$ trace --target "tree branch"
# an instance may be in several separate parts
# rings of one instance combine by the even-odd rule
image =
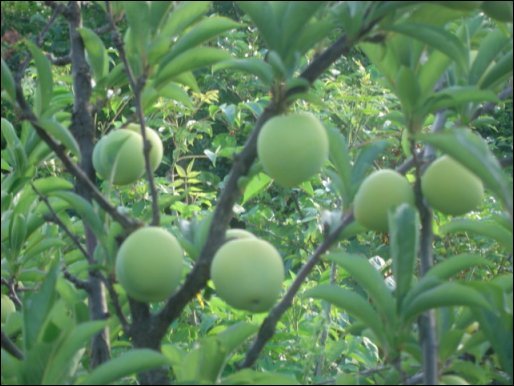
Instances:
[[[24,98],[20,84],[16,82],[16,99],[21,111],[20,118],[29,121],[40,138],[45,142],[61,161],[69,172],[78,180],[83,182],[85,187],[89,190],[91,196],[112,218],[118,222],[128,230],[134,230],[138,228],[143,224],[139,221],[131,218],[119,212],[115,207],[111,205],[79,166],[71,160],[63,146],[54,140],[39,124],[37,118]]]
[[[272,309],[267,317],[262,324],[254,342],[247,353],[244,361],[241,365],[242,368],[249,367],[253,365],[257,359],[265,344],[270,340],[274,333],[277,324],[280,318],[291,305],[294,297],[309,274],[316,264],[320,261],[321,256],[338,240],[340,233],[355,220],[351,211],[344,215],[341,222],[333,232],[329,234],[325,240],[316,250],[298,273],[290,288],[280,302]]]
[[[24,356],[20,349],[14,344],[6,334],[2,328],[1,333],[1,347],[16,358],[20,360],[24,360]]]

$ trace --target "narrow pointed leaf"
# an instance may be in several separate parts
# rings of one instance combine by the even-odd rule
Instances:
[[[427,272],[426,277],[433,277],[437,278],[441,280],[445,280],[450,278],[455,275],[463,271],[479,265],[488,266],[492,264],[486,260],[478,255],[464,254],[453,256],[435,265]]]
[[[487,237],[496,241],[504,247],[508,253],[512,253],[513,246],[512,244],[513,237],[512,232],[510,232],[502,225],[497,222],[490,220],[480,220],[482,221],[467,219],[455,219],[450,222],[443,225],[439,230],[444,236],[444,234],[460,232],[469,232]]]
[[[96,80],[98,81],[103,78],[108,74],[109,66],[109,61],[107,51],[100,37],[93,31],[84,27],[78,29],[84,43],[86,49],[88,62],[92,69]]]
[[[43,114],[47,109],[52,98],[53,90],[53,81],[50,61],[48,59],[41,50],[33,43],[27,40],[26,44],[34,60],[38,75],[37,84],[37,96],[36,100],[39,105],[36,105],[36,113],[39,115]]]
[[[168,19],[164,24],[160,33],[171,40],[174,36],[179,34],[196,21],[209,10],[211,1],[182,1],[176,6],[175,6]]]
[[[341,193],[343,201],[343,205],[346,207],[351,203],[352,197],[352,182],[351,177],[352,169],[350,161],[348,146],[344,135],[336,129],[328,129],[327,133],[329,137],[329,157],[337,172],[341,185]]]
[[[495,29],[487,34],[487,36],[482,40],[476,57],[472,64],[469,75],[469,84],[474,85],[478,83],[481,78],[485,73],[487,69],[509,42],[509,38],[504,33],[498,29]]]
[[[11,72],[9,68],[2,58],[1,61],[1,86],[7,93],[13,102],[14,101],[16,100],[16,96],[15,85],[14,79]]]
[[[78,384],[91,385],[106,385],[116,381],[124,377],[141,372],[168,365],[168,361],[165,356],[158,352],[148,349],[136,349],[123,353],[118,357],[107,362],[94,369],[91,373],[79,381]]]
[[[375,333],[375,335],[385,343],[384,334],[380,317],[366,299],[352,291],[347,290],[334,285],[320,285],[305,292],[304,296],[316,298],[324,300],[335,306],[344,310],[361,321]]]
[[[370,263],[367,259],[361,256],[341,252],[337,253],[332,253],[327,256],[328,260],[333,261],[344,268],[368,294],[372,300],[376,308],[392,323],[395,319],[395,312],[396,306],[393,298],[391,292],[386,285],[383,277]]]
[[[461,41],[453,34],[440,27],[437,27],[425,24],[411,23],[404,23],[400,24],[396,24],[387,28],[390,30],[405,35],[420,41],[435,49],[439,50],[452,59],[463,69],[467,67],[466,59],[467,57],[465,48]]]
[[[277,22],[272,5],[267,1],[238,1],[237,4],[252,20],[257,27],[263,38],[268,48],[280,52],[282,45],[283,38],[279,30],[280,26]]]
[[[491,88],[497,85],[512,76],[513,68],[513,52],[512,50],[502,57],[483,77],[480,81],[479,84],[481,88]]]
[[[178,55],[207,41],[226,31],[239,27],[240,24],[228,18],[220,16],[214,16],[202,20],[196,24],[186,33],[177,40],[173,45],[168,55],[163,58],[161,65],[164,66],[170,61]]]
[[[195,47],[177,56],[161,69],[157,75],[156,84],[164,84],[175,77],[185,72],[192,71],[199,68],[211,65],[230,58],[230,55],[226,52],[220,49],[207,47]]]
[[[80,160],[81,156],[79,145],[69,130],[67,129],[54,119],[41,119],[38,123],[45,131],[49,133],[52,137],[60,142]]]
[[[455,282],[448,282],[442,284],[423,293],[416,297],[407,307],[403,309],[403,318],[407,321],[421,313],[435,308],[457,306],[464,306],[490,308],[489,304],[480,292],[471,287]]]
[[[248,58],[246,59],[231,59],[224,61],[220,62],[213,66],[213,71],[218,71],[223,69],[227,69],[235,70],[251,74],[256,76],[266,85],[270,85],[273,79],[273,71],[271,65],[260,59],[256,58]]]
[[[398,307],[400,307],[402,300],[410,289],[419,246],[419,216],[416,209],[406,204],[403,204],[397,208],[394,213],[389,215],[390,243],[390,248],[393,265],[393,272],[396,284],[395,297],[396,295]]]

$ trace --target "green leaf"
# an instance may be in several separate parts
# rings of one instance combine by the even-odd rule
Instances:
[[[249,58],[247,59],[231,59],[218,63],[213,66],[213,71],[217,71],[225,69],[237,70],[257,76],[265,85],[270,85],[273,80],[273,71],[271,65],[267,63],[261,59],[255,58]]]
[[[442,109],[461,106],[463,104],[473,102],[477,103],[484,102],[492,102],[497,103],[499,100],[496,94],[490,90],[482,90],[474,86],[454,86],[445,89],[431,96],[427,103],[430,112],[434,112]]]
[[[390,243],[390,248],[392,260],[393,272],[396,284],[395,297],[396,295],[398,309],[400,310],[403,299],[409,290],[411,285],[413,275],[419,246],[419,216],[416,209],[406,204],[401,204],[389,217]]]
[[[391,292],[386,285],[383,277],[371,264],[367,259],[361,256],[340,252],[327,255],[327,259],[336,263],[345,269],[358,284],[367,292],[376,308],[391,322],[395,322],[395,312],[396,306]]]
[[[148,3],[139,1],[123,1],[122,3],[125,11],[130,31],[131,46],[125,48],[130,52],[126,53],[130,56],[136,54],[144,57],[146,54],[149,38],[150,26],[150,12]],[[134,53],[129,51],[134,50]]]
[[[293,53],[292,49],[299,38],[300,33],[306,31],[306,26],[311,18],[315,15],[319,8],[325,5],[325,1],[299,1],[297,2],[291,1],[287,3],[287,7],[283,16],[282,19],[277,20],[282,28],[282,34],[281,36],[283,44],[281,52],[282,52],[285,58]],[[307,48],[307,49],[312,48],[312,46]]]
[[[38,74],[37,81],[36,107],[35,112],[39,116],[45,112],[49,107],[53,92],[53,81],[50,61],[48,59],[40,49],[33,43],[29,41],[26,41],[27,46],[31,54],[34,59]]]
[[[488,144],[479,136],[468,129],[455,129],[443,131],[439,133],[423,134],[419,136],[419,140],[432,145],[450,156],[467,168],[479,177],[489,189],[495,193],[505,205],[510,214],[512,214],[512,192],[507,182],[507,178],[504,173],[499,163],[489,148]]]
[[[443,261],[436,264],[427,272],[426,277],[427,278],[433,277],[441,280],[445,280],[463,271],[479,265],[488,266],[492,264],[485,259],[477,255],[465,254],[453,256],[448,258]]]
[[[1,118],[1,132],[7,144],[7,148],[13,148],[20,145],[21,143],[13,126],[7,119],[3,118]]]
[[[505,289],[493,281],[489,283],[481,282],[473,283],[475,287],[485,298],[488,303],[492,305],[492,309],[479,308],[472,311],[478,321],[481,329],[484,333],[498,357],[500,363],[503,370],[509,374],[511,381],[513,376],[513,332],[512,325],[513,321],[512,312],[512,276],[511,274],[504,278],[510,283],[510,289]],[[510,292],[510,300],[508,295]]]
[[[334,31],[335,24],[333,19],[325,19],[318,21],[312,21],[305,26],[300,32],[299,36],[292,42],[290,50],[293,52],[297,52],[301,55],[305,54],[309,50],[313,48],[318,43],[323,39],[329,36],[330,32]]]
[[[47,273],[44,281],[37,291],[32,294],[24,301],[23,314],[23,332],[25,351],[29,351],[36,343],[42,327],[53,305],[55,296],[55,286],[59,269],[59,260],[56,259]]]
[[[214,64],[221,61],[229,59],[230,55],[226,52],[220,49],[207,47],[195,47],[179,55],[172,60],[158,72],[155,82],[157,84],[164,84],[171,80],[175,77],[185,72],[189,72],[199,68]]]
[[[81,158],[81,154],[79,146],[77,142],[69,130],[67,129],[54,119],[42,119],[37,122],[43,129],[55,139],[60,142],[80,160]]]
[[[496,58],[509,42],[509,38],[503,32],[498,29],[495,29],[487,34],[487,36],[482,40],[475,59],[472,64],[469,74],[469,84],[476,85],[480,80],[490,65]]]
[[[91,338],[106,326],[107,321],[91,321],[75,326],[71,332],[66,336],[63,343],[55,353],[51,357],[49,365],[46,369],[43,379],[42,384],[47,385],[54,385],[65,384],[68,379],[72,375],[73,367],[85,351],[86,346],[88,345]]]
[[[513,235],[504,226],[493,220],[485,220],[455,219],[439,228],[440,233],[444,235],[449,233],[464,232],[469,232],[487,237],[496,241],[504,247],[508,253],[512,253],[513,248],[512,243]]]
[[[150,28],[153,35],[159,28],[161,24],[165,17],[167,17],[170,13],[173,3],[172,1],[152,1],[150,4],[149,16],[150,22]]]
[[[259,327],[258,325],[242,321],[235,324],[229,327],[223,331],[218,334],[217,337],[225,351],[228,353],[230,353],[236,349],[247,339],[258,331]]]
[[[12,101],[16,101],[16,92],[14,79],[11,72],[9,68],[2,58],[1,61],[1,85],[2,89],[6,91]]]
[[[244,369],[231,374],[224,378],[221,383],[223,385],[299,385],[298,381],[292,376],[280,374],[268,371],[262,372],[250,369]]]
[[[415,23],[403,23],[389,26],[386,29],[405,35],[424,43],[433,48],[440,51],[456,62],[458,66],[464,69],[467,67],[467,52],[461,41],[453,34],[440,27],[436,27],[431,25]]]
[[[403,310],[402,315],[404,320],[408,321],[421,313],[429,310],[435,308],[457,306],[464,306],[490,308],[489,304],[483,296],[478,291],[473,288],[457,282],[447,282],[439,285],[427,291],[422,293],[413,299]]]
[[[24,214],[18,213],[14,213],[10,223],[9,232],[9,236],[10,246],[14,254],[17,255],[21,249],[26,239],[27,233],[27,229],[26,218]]]
[[[173,78],[172,80],[179,84],[189,87],[192,91],[200,93],[200,89],[198,85],[195,77],[191,71],[187,71],[180,74],[174,77]]]
[[[159,95],[162,97],[177,101],[190,108],[192,108],[193,104],[189,96],[185,90],[176,83],[170,83],[159,89]]]
[[[135,349],[126,352],[94,369],[90,374],[80,380],[77,384],[92,385],[106,385],[125,377],[137,373],[168,365],[168,360],[161,353],[148,349]]]
[[[340,191],[343,201],[343,205],[346,209],[350,204],[352,200],[352,184],[351,179],[352,169],[350,161],[348,146],[345,137],[339,130],[330,127],[327,131],[329,139],[329,158],[336,169],[340,184]]]
[[[511,51],[498,60],[496,64],[482,77],[479,83],[481,88],[491,88],[497,85],[505,80],[512,75],[513,61],[513,51]]]
[[[259,173],[251,178],[251,179],[244,189],[244,193],[242,203],[242,205],[246,204],[248,201],[266,189],[271,185],[272,181],[271,177],[264,173]]]
[[[429,56],[427,61],[419,70],[419,74],[417,78],[419,83],[421,95],[428,95],[434,88],[437,83],[441,78],[451,63],[451,61],[449,57],[439,51],[433,51]]]
[[[380,317],[366,299],[352,291],[344,289],[334,285],[320,285],[305,292],[304,296],[321,299],[326,301],[335,306],[344,310],[361,321],[372,330],[382,343],[386,343],[383,326]]]
[[[77,211],[82,220],[87,224],[99,239],[103,239],[105,235],[103,224],[101,220],[94,209],[92,205],[82,197],[77,194],[73,192],[67,191],[55,191],[50,194],[52,196],[58,197],[69,203],[72,208]]]
[[[237,4],[252,20],[258,29],[267,46],[271,50],[275,50],[280,53],[283,45],[283,38],[279,30],[280,25],[277,21],[272,7],[269,1],[238,1]]]
[[[402,66],[397,75],[396,80],[396,92],[399,98],[403,108],[403,110],[407,116],[410,116],[416,109],[419,100],[421,95],[420,87],[418,81],[417,76],[412,69],[404,66]]]
[[[176,5],[165,23],[160,33],[171,41],[174,36],[179,34],[203,15],[208,12],[211,1],[181,1],[177,6]]]
[[[387,140],[380,140],[364,147],[359,152],[356,160],[353,166],[351,179],[353,188],[352,199],[354,194],[358,187],[365,178],[369,171],[373,166],[373,162],[387,149],[392,146],[392,142]]]
[[[90,29],[84,27],[78,29],[84,43],[86,49],[88,62],[92,69],[97,82],[108,74],[109,70],[109,60],[106,48],[98,35]]]
[[[226,31],[239,27],[240,24],[228,18],[220,16],[213,16],[202,20],[193,26],[192,26],[190,30],[178,39],[173,45],[168,55],[164,57],[160,65],[164,67],[174,58],[180,54],[201,44],[209,40]]]

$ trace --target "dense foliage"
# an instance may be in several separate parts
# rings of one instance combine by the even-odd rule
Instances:
[[[433,2],[360,1],[356,2],[186,2],[24,2],[2,1],[1,241],[2,283],[2,384],[374,384],[513,384],[512,173],[512,1]],[[227,228],[244,229],[252,234],[232,233],[239,250],[246,245],[279,251],[286,276],[274,307],[276,279],[263,294],[265,306],[242,299],[266,271],[241,265],[241,292],[210,281],[211,262],[225,240]],[[448,211],[430,207],[423,195],[421,177],[430,163],[446,154],[473,174],[474,190],[485,189],[484,198],[454,216],[448,213],[460,202],[454,198]],[[287,183],[276,183],[257,155],[257,137],[266,123],[284,114],[289,123],[306,111],[322,123],[329,141],[329,160],[292,135],[279,134],[267,141],[271,156],[289,155],[294,162],[276,174]],[[367,192],[372,202],[355,197],[370,175],[378,169],[394,169],[414,190],[387,186],[387,181]],[[116,268],[120,246],[142,226],[161,227],[154,242],[123,249],[124,266]],[[181,265],[184,252],[184,268],[176,291],[176,278],[156,290],[154,285],[167,278],[156,264]],[[150,135],[144,126],[155,130],[163,144],[162,162],[152,152],[156,145],[142,145]],[[379,228],[354,220],[354,199],[372,221],[382,212]],[[121,132],[124,137],[97,151],[97,161],[93,160],[95,144]],[[398,190],[407,191],[397,207],[381,207]],[[303,175],[306,156],[324,164]],[[126,136],[135,141],[120,163],[117,149],[127,146]],[[159,244],[177,243],[170,261]],[[118,166],[136,174],[125,179],[115,176]],[[325,146],[324,134],[312,141],[316,150]],[[143,279],[135,286],[125,285],[140,271]],[[140,294],[151,286],[155,296]],[[217,282],[231,276],[222,271]],[[428,194],[437,198],[439,187]]]

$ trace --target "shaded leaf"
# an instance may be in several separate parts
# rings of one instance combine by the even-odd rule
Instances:
[[[43,114],[49,107],[53,92],[53,81],[50,61],[48,59],[41,50],[33,43],[29,41],[26,41],[27,46],[35,62],[38,76],[37,81],[37,92],[35,102],[36,102],[35,111],[37,115]]]
[[[78,382],[78,384],[93,385],[106,385],[126,376],[140,372],[150,370],[159,367],[168,365],[168,361],[165,356],[158,352],[148,349],[133,349],[133,350],[123,353],[118,357],[104,363],[96,368],[89,374]]]
[[[85,27],[77,29],[83,39],[87,54],[88,63],[89,63],[93,71],[95,77],[97,81],[103,78],[108,74],[109,66],[109,60],[107,52],[103,43],[99,36],[93,31]]]
[[[218,63],[213,66],[213,71],[218,71],[224,69],[231,69],[248,73],[256,76],[266,85],[270,85],[273,79],[273,72],[272,68],[269,64],[262,60],[257,58],[249,58],[245,59],[231,59]]]

